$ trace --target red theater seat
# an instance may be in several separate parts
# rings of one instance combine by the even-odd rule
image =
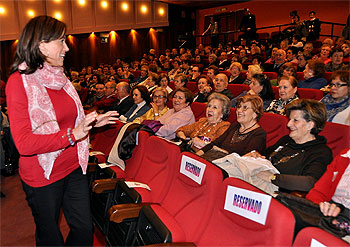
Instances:
[[[320,101],[323,97],[324,96],[322,91],[318,89],[300,88],[298,88],[298,90],[299,98],[304,99],[312,99]]]
[[[195,102],[193,102],[190,106],[193,113],[195,117],[195,119],[197,122],[200,118],[205,117],[206,117],[206,110],[207,104],[203,103]]]
[[[320,135],[326,137],[327,141],[327,145],[331,148],[333,153],[333,158],[337,155],[344,149],[350,148],[350,126],[335,123],[327,122],[324,128],[319,134]]]
[[[230,72],[225,70],[226,71],[221,71],[218,73],[222,73],[225,74],[228,78],[232,75],[231,74]]]
[[[299,81],[304,80],[304,73],[302,72],[297,72],[297,78],[295,78]]]
[[[287,127],[288,119],[284,116],[278,114],[270,113],[264,113],[260,120],[259,121],[260,126],[265,130],[267,135],[266,140],[266,147],[268,147],[276,143],[280,138],[289,133],[289,131]]]
[[[196,93],[198,91],[197,82],[193,81],[189,81],[188,83],[187,81],[186,87],[191,91],[194,93]]]
[[[231,107],[230,110],[230,114],[227,120],[228,121],[231,123],[233,123],[237,121],[236,108]]]
[[[247,71],[241,71],[240,73],[240,77],[244,79],[244,81],[247,77]]]
[[[277,73],[273,72],[263,72],[264,75],[265,73],[266,77],[267,75],[270,80],[275,79],[277,79]]]
[[[204,232],[203,233],[198,242],[195,242],[196,246],[281,246],[289,246],[292,244],[294,227],[294,217],[291,211],[276,200],[272,198],[269,207],[265,224],[258,223],[252,220],[232,212],[224,208],[225,204],[225,200],[229,199],[227,192],[229,187],[234,187],[263,194],[266,194],[264,192],[242,180],[230,177],[232,178],[226,178],[220,186],[215,201],[214,209],[212,211],[211,217]]]
[[[341,247],[350,246],[348,243],[337,237],[319,228],[315,227],[307,227],[305,228],[304,228],[297,234],[293,244],[294,247],[318,246],[337,246]]]
[[[110,206],[114,205],[111,210],[117,212],[111,217],[117,217],[122,214],[120,210],[124,207],[126,203],[160,203],[167,194],[168,190],[177,171],[180,155],[180,151],[179,147],[162,139],[155,136],[151,136],[147,140],[145,144],[144,154],[142,160],[139,164],[139,168],[136,174],[132,177],[127,176],[124,180],[119,180],[116,189],[115,194]],[[131,233],[134,229],[137,219],[127,219],[120,222],[121,223],[110,222],[108,228],[107,226],[108,232],[106,238],[106,242],[111,246],[127,246],[131,244],[128,240],[130,240]],[[146,184],[150,187],[151,191],[143,188],[129,188],[125,181],[133,181]]]
[[[331,79],[333,72],[326,72],[323,74],[323,78],[325,78],[329,83],[331,80]]]
[[[174,90],[175,88],[174,81],[170,81],[169,83],[169,87]]]
[[[129,71],[135,76],[133,77],[137,78],[141,75],[141,71],[139,70],[135,70],[137,71]]]
[[[244,91],[249,91],[250,89],[249,85],[241,84],[228,84],[227,88],[230,90],[235,97],[239,95]]]
[[[197,178],[203,175],[201,182],[199,183],[180,172],[180,165],[178,166],[175,178],[172,182],[169,191],[163,201],[158,205],[153,205],[142,207],[136,229],[136,246],[159,243],[176,242],[195,242],[199,240],[206,225],[212,211],[218,189],[222,180],[222,173],[220,169],[212,164],[191,153],[183,152],[181,157],[188,157],[201,163],[199,164],[192,160],[186,162],[187,171],[189,175]],[[203,164],[205,168],[201,167]]]
[[[273,91],[275,99],[279,99],[279,88],[276,86],[272,86]]]

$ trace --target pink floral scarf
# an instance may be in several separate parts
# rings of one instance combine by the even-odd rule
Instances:
[[[33,133],[38,134],[53,134],[59,132],[60,130],[52,103],[46,89],[59,90],[64,89],[68,95],[72,98],[76,105],[78,114],[75,123],[75,127],[84,119],[85,115],[80,99],[74,87],[65,75],[62,67],[53,67],[46,63],[44,63],[43,69],[38,69],[33,73],[28,75],[24,74],[21,74],[24,86],[28,99],[28,109]],[[60,150],[37,155],[40,166],[43,168],[45,178],[49,180],[50,176],[55,160],[61,153],[63,149]],[[89,152],[89,138],[84,138],[86,139],[77,142],[77,146],[79,163],[85,175],[87,169]],[[22,63],[19,67],[21,71],[26,68],[26,64]]]

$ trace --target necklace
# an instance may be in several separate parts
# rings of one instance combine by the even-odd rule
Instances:
[[[217,122],[210,126],[210,123],[208,121],[200,127],[195,134],[194,137],[196,137],[200,134],[201,136],[205,136],[210,133],[212,129],[215,129],[216,125],[222,121]],[[201,133],[202,130],[205,130],[205,128],[207,128],[206,130],[204,133]],[[208,128],[206,127],[210,127]]]
[[[238,130],[239,134],[243,134],[248,130],[252,129],[257,123],[256,121],[253,125],[243,130],[242,133],[239,129],[241,128],[238,128]]]

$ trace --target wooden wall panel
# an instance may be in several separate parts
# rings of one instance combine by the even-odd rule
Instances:
[[[98,0],[96,1],[95,2],[95,14],[96,26],[95,31],[103,31],[110,30],[115,27],[115,9],[114,4],[115,6],[115,1],[109,0]],[[105,8],[103,4],[107,5]]]
[[[0,17],[0,31],[1,29],[0,36],[0,40],[13,39],[17,39],[19,35],[19,25],[18,21],[16,8],[15,3],[14,1],[8,1],[4,0],[6,1],[0,1],[0,6],[1,10]]]
[[[41,0],[34,0],[30,1],[19,1],[17,2],[18,8],[18,13],[22,13],[20,14],[19,15],[19,19],[20,29],[21,31],[24,27],[33,16],[30,16],[33,12],[34,16],[46,15],[45,6],[45,1]]]
[[[135,22],[135,2],[130,0],[126,1],[121,0],[116,2],[115,10],[116,12],[116,22],[117,26],[116,29],[118,30],[127,29],[132,28]]]
[[[46,0],[46,14],[53,17],[58,19],[63,22],[67,25],[67,32],[69,33],[72,29],[71,10],[71,3],[70,1],[60,0]]]
[[[85,4],[79,4],[79,2],[77,1],[72,1],[72,33],[91,32],[93,28],[95,25],[95,21],[94,14],[95,16],[93,5],[94,1],[89,1],[81,2]]]

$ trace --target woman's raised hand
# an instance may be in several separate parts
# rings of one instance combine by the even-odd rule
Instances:
[[[72,132],[74,136],[77,141],[86,137],[87,136],[89,131],[92,127],[91,123],[93,123],[96,119],[98,115],[96,111],[95,111],[86,115],[82,122],[72,130]]]
[[[108,112],[103,114],[99,114],[96,118],[96,122],[94,126],[92,127],[101,127],[108,124],[114,124],[116,120],[118,120],[119,113],[116,111],[110,111]]]

